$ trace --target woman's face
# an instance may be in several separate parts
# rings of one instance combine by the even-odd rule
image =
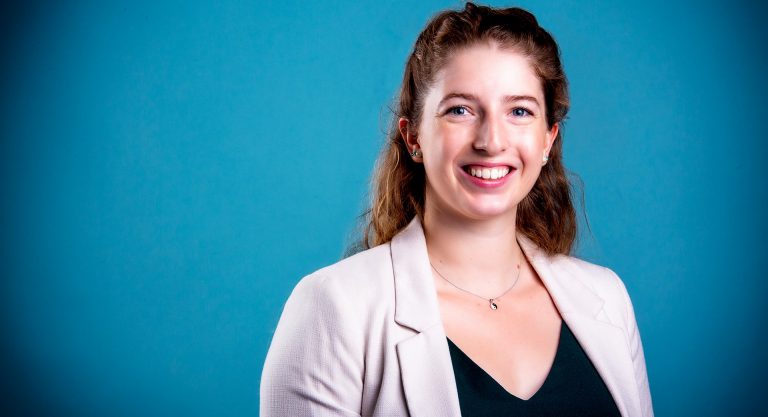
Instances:
[[[420,150],[427,178],[426,202],[428,211],[436,210],[465,219],[480,220],[502,216],[515,217],[517,206],[533,187],[556,136],[558,126],[547,127],[542,86],[527,58],[516,52],[489,44],[479,44],[457,51],[437,75],[433,85],[425,97],[423,112],[416,136],[407,138],[412,150],[417,143]]]

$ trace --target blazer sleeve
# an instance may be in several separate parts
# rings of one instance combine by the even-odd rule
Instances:
[[[332,279],[318,274],[313,274],[303,279],[296,287],[286,303],[267,355],[262,373],[260,387],[260,415],[264,417],[327,416],[359,416],[361,411],[364,364],[361,326],[356,324],[355,313],[344,300],[344,289]]]
[[[637,388],[639,393],[641,404],[643,417],[652,417],[654,416],[645,360],[644,353],[640,336],[632,303],[627,290],[622,280],[612,271],[611,272],[615,278],[615,282],[618,284],[620,292],[623,298],[625,309],[625,319],[628,341],[631,355],[633,362]]]

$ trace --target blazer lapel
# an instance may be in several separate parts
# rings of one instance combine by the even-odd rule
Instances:
[[[430,268],[424,235],[420,220],[416,216],[406,228],[393,238],[390,246],[393,266],[395,287],[395,322],[413,330],[416,334],[400,342],[396,346],[404,392],[409,412],[412,417],[439,416],[460,417],[460,410],[450,354],[439,311],[439,307]]]
[[[640,403],[635,387],[634,368],[625,334],[622,328],[611,323],[603,308],[604,300],[582,282],[580,277],[569,270],[558,266],[556,257],[549,257],[527,238],[519,234],[518,241],[526,256],[549,292],[563,319],[569,327],[602,378],[623,416],[640,415]]]

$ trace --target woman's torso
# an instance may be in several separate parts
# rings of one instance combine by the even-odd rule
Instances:
[[[450,354],[421,226],[415,221],[389,243],[353,256],[306,277],[296,288],[287,303],[265,362],[261,386],[262,415],[366,415],[459,416],[459,406]],[[544,256],[526,241],[526,255],[548,289],[563,318],[569,325],[603,378],[623,415],[652,415],[644,364],[630,304],[620,281],[610,270],[573,258]],[[499,312],[510,304],[500,299]]]

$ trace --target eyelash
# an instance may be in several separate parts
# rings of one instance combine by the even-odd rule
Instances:
[[[514,116],[519,117],[532,116],[535,114],[528,109],[523,107],[514,107],[511,112]],[[454,113],[458,110],[463,110],[467,112],[470,110],[467,107],[462,105],[463,106],[454,106],[447,109],[445,113],[447,115],[462,116],[466,114],[460,114]],[[514,113],[518,111],[521,110],[526,113],[522,115],[517,115]]]
[[[512,115],[519,116],[515,114],[518,110],[521,110],[525,112],[527,114],[523,115],[521,115],[518,117],[529,116],[533,116],[533,111],[532,113],[529,109],[522,107],[517,107],[513,109],[512,110]]]

